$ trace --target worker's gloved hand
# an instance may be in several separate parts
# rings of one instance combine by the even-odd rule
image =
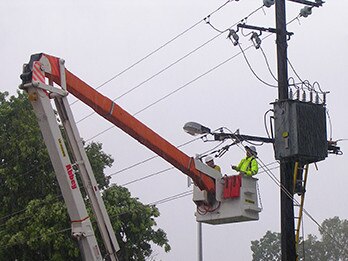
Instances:
[[[231,166],[234,171],[235,169],[236,171],[237,167],[233,165]]]

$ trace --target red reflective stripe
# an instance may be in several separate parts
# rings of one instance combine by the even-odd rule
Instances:
[[[79,223],[84,221],[88,219],[90,217],[88,216],[80,220],[72,220],[71,223]]]
[[[41,70],[41,63],[37,62],[34,62],[33,67],[33,79],[34,81],[38,81],[44,83],[45,83],[45,77],[42,71]]]

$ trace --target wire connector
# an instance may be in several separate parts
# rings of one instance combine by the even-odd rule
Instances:
[[[260,35],[255,32],[252,32],[252,35],[250,39],[253,43],[254,47],[257,49],[259,49],[261,45],[261,41],[262,42],[259,36]],[[260,34],[261,36],[261,31]]]
[[[232,29],[229,29],[229,33],[227,37],[228,38],[231,40],[234,46],[238,45],[239,41],[239,37],[237,33],[238,32]]]

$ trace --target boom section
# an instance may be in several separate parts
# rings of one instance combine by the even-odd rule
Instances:
[[[198,170],[195,166],[194,160],[159,135],[134,117],[124,110],[114,102],[97,91],[66,69],[61,70],[61,64],[64,64],[64,60],[45,54],[44,53],[32,55],[29,63],[26,67],[21,77],[24,85],[32,81],[34,76],[33,69],[33,62],[39,61],[45,76],[51,81],[62,87],[62,89],[70,93],[90,107],[97,113],[109,121],[161,157],[185,174],[190,177],[199,188],[206,191],[210,194],[214,194],[216,189],[214,179],[208,175]]]

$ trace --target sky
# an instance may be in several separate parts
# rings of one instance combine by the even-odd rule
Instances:
[[[267,59],[263,55],[260,49],[248,48],[251,44],[249,31],[239,32],[240,43],[253,70],[267,85],[258,80],[251,71],[237,46],[233,46],[227,38],[227,32],[220,34],[214,29],[223,31],[249,15],[246,23],[268,28],[275,26],[274,7],[260,9],[262,1],[257,0],[225,2],[221,1],[175,0],[156,0],[148,1],[132,0],[102,1],[0,0],[0,34],[2,38],[0,52],[0,90],[15,95],[18,90],[22,65],[28,62],[31,54],[42,52],[65,59],[67,68],[77,76],[113,100],[130,91],[115,102],[170,142],[177,146],[193,139],[181,129],[186,122],[196,121],[214,130],[224,126],[232,131],[239,129],[241,134],[267,137],[263,116],[277,98],[277,89],[268,85],[277,85],[270,72],[276,75],[276,49],[275,36],[263,33],[262,49]],[[288,42],[288,57],[300,77],[312,83],[318,82],[323,90],[331,92],[327,95],[327,107],[331,122],[328,126],[328,139],[347,139],[348,126],[346,105],[348,92],[346,88],[348,64],[348,38],[346,13],[348,1],[335,1],[326,2],[323,7],[314,9],[311,16],[294,20],[302,6],[287,0],[287,21],[292,21],[288,26],[288,31],[295,33]],[[204,260],[252,260],[251,242],[261,238],[268,230],[280,232],[280,215],[279,188],[266,173],[259,173],[258,177],[263,210],[258,221],[213,226],[203,224],[203,250]],[[132,168],[128,167],[154,156],[152,152],[100,117],[94,114],[82,120],[93,111],[79,101],[71,105],[81,136],[88,141],[92,140],[103,144],[103,150],[115,159],[114,165],[106,171],[112,182],[121,185],[172,167],[159,157]],[[342,156],[330,155],[326,160],[310,166],[305,208],[319,224],[326,218],[338,216],[342,219],[348,219],[348,210],[344,202],[348,195],[345,163],[348,159],[345,152]],[[197,260],[197,226],[194,215],[195,207],[190,195],[158,205],[161,215],[157,220],[158,226],[166,231],[172,250],[167,254],[158,247],[154,247],[154,256],[158,261]],[[187,187],[187,177],[177,170],[173,169],[125,186],[146,205],[192,189]],[[233,175],[230,165],[238,163],[245,153],[235,145],[221,158],[215,159],[224,174]],[[219,143],[196,140],[181,148],[186,153],[191,156],[213,149]],[[265,144],[257,148],[261,160],[266,164],[275,162],[272,146]],[[305,215],[304,222],[305,233],[318,234],[318,227]],[[344,153],[348,141],[343,141],[338,144]],[[202,20],[211,13],[210,26]],[[289,77],[297,78],[295,74],[289,67]],[[279,168],[271,171],[279,179]],[[136,63],[132,68],[121,74],[127,68]],[[155,53],[142,60],[156,49]],[[73,103],[77,98],[69,97]]]

